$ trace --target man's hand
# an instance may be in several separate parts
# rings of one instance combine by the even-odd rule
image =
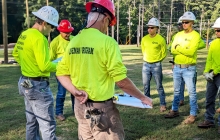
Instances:
[[[152,107],[153,107],[152,99],[146,96],[142,99],[141,98],[142,103],[146,104]]]
[[[76,99],[80,101],[80,104],[84,104],[88,99],[88,95],[85,91],[81,90],[75,90],[75,92],[71,94],[73,94],[74,95]]]
[[[212,82],[213,81],[213,77],[214,77],[213,71],[209,73],[204,73],[204,76],[207,81]]]

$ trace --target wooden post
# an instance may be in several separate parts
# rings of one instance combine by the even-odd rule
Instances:
[[[210,21],[208,19],[208,24],[207,28],[208,26],[207,31],[206,43],[206,47],[208,50],[209,44],[209,31]]]
[[[118,0],[117,13],[117,41],[119,45],[119,6],[120,0]]]
[[[111,35],[113,39],[114,37],[114,26],[112,26],[111,29]],[[112,0],[113,5],[114,4],[114,0]]]
[[[28,0],[26,0],[26,9],[27,21],[27,26],[29,29],[30,25],[29,18],[29,13]]]
[[[8,44],[7,29],[7,4],[6,0],[2,0],[2,21],[3,33],[3,37],[4,51],[4,63],[7,64],[8,62]]]
[[[50,33],[49,32],[48,37],[48,42],[50,45],[51,39]],[[46,0],[47,6],[49,5],[49,0]]]
[[[143,37],[143,32],[144,26],[143,28],[144,16],[144,3],[143,1],[142,8],[142,16],[141,29],[141,40]]]

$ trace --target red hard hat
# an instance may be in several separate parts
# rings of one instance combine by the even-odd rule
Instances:
[[[68,20],[61,20],[61,21],[58,26],[57,29],[61,32],[72,32],[74,29],[71,24]]]
[[[109,11],[111,18],[111,22],[109,26],[114,26],[116,23],[115,10],[114,3],[110,0],[94,0],[94,2],[87,2],[85,7],[87,12],[89,13],[91,11],[92,5],[92,4],[96,4],[100,5]]]

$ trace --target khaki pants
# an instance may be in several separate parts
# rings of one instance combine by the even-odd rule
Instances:
[[[75,116],[78,122],[78,134],[79,140],[124,140],[124,131],[122,123],[120,117],[119,112],[112,100],[100,103],[87,102],[87,103],[81,105],[77,99],[75,99],[75,107],[74,105]],[[87,110],[91,110],[95,108],[102,112],[100,120],[99,125],[95,125],[94,127],[91,127],[90,123],[90,119],[86,119],[84,118],[86,109]]]

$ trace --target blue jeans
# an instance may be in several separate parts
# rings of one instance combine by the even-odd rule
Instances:
[[[172,105],[172,110],[174,111],[178,111],[179,103],[180,99],[179,98],[181,91],[181,86],[183,79],[187,87],[189,95],[190,105],[190,115],[196,116],[197,112],[197,100],[196,87],[195,82],[196,66],[190,66],[187,68],[181,68],[175,65],[173,71],[174,89],[174,99]]]
[[[163,76],[162,71],[162,67],[161,62],[154,63],[150,64],[151,63],[144,62],[143,65],[142,71],[142,75],[144,90],[144,94],[149,97],[150,97],[150,82],[153,75],[154,78],[156,83],[156,87],[160,98],[160,105],[166,105],[165,98],[165,94],[164,89],[162,84]]]
[[[40,140],[40,135],[39,130],[40,128],[42,139],[45,140],[56,140],[55,132],[56,124],[54,116],[54,106],[53,102],[54,102],[52,93],[49,86],[49,82],[47,81],[35,81],[31,80],[29,81],[33,84],[33,88],[26,88],[20,85],[22,84],[24,80],[28,80],[27,79],[21,76],[18,83],[19,93],[20,95],[24,96],[25,106],[26,112],[25,110],[27,123],[26,124],[26,139],[29,140]]]
[[[220,74],[219,74],[213,78],[213,82],[207,82],[206,99],[206,106],[205,119],[211,122],[215,123],[214,114],[215,116],[215,102],[218,89],[220,85]],[[218,124],[220,127],[220,115],[218,115]],[[218,102],[220,98],[218,96]]]
[[[184,97],[185,83],[183,79],[182,79],[180,91],[179,99],[180,101],[184,101]]]
[[[57,79],[58,88],[58,91],[56,97],[56,115],[63,114],[63,110],[66,93],[66,90]],[[72,108],[72,109],[74,113],[74,97],[71,93]]]
[[[184,101],[184,96],[185,84],[184,80],[182,80],[180,92],[180,96],[179,97],[180,101]],[[197,73],[196,71],[195,77],[196,77],[194,82],[195,82],[196,85],[197,79]]]

